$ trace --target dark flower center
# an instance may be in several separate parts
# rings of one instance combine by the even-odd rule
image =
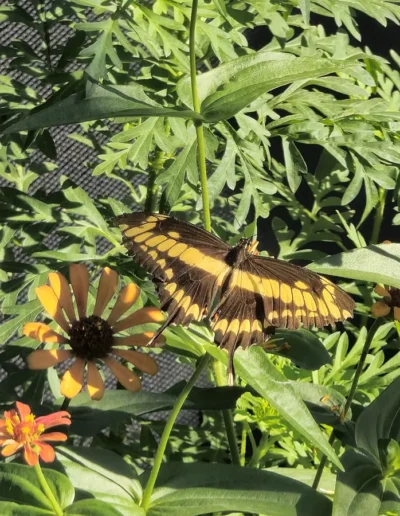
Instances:
[[[393,307],[400,307],[400,289],[396,288],[392,288],[388,290],[391,296],[391,301],[390,305]]]
[[[70,333],[70,345],[77,356],[88,361],[98,358],[105,358],[111,350],[113,341],[113,333],[109,324],[98,316],[93,315],[82,318],[73,323]]]

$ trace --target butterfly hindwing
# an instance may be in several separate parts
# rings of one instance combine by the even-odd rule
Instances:
[[[201,320],[210,308],[217,291],[230,269],[225,261],[225,257],[230,247],[210,233],[194,225],[162,215],[154,214],[136,213],[118,216],[115,222],[121,227],[124,237],[123,241],[130,253],[134,254],[137,262],[153,275],[159,292],[162,309],[169,313],[165,326],[171,323],[188,325],[192,320]]]
[[[213,315],[213,326],[216,333],[216,340],[224,347],[230,347],[232,336],[223,333],[236,326],[238,315],[245,313],[244,320],[248,320],[251,327],[260,325],[263,333],[261,338],[252,336],[250,343],[264,341],[268,338],[271,327],[297,329],[302,325],[306,327],[322,327],[350,317],[354,308],[354,301],[340,288],[328,280],[304,268],[279,260],[259,256],[249,255],[247,259],[232,272],[228,282],[223,287],[222,298]],[[248,347],[249,343],[243,320],[234,346]]]

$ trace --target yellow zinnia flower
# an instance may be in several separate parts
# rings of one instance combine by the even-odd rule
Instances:
[[[120,317],[131,308],[140,295],[140,289],[133,283],[128,284],[121,290],[115,303],[107,318],[102,318],[105,309],[116,291],[118,282],[118,274],[106,266],[101,275],[94,309],[92,315],[87,316],[87,303],[89,287],[89,274],[86,266],[82,264],[70,264],[69,273],[73,296],[66,278],[60,272],[53,272],[48,275],[49,285],[44,285],[36,289],[36,295],[49,316],[57,322],[67,336],[57,332],[42,322],[33,322],[25,324],[23,328],[24,334],[40,342],[57,344],[68,347],[61,349],[42,349],[32,352],[27,358],[28,368],[39,370],[46,369],[71,358],[76,358],[69,370],[63,375],[60,388],[62,395],[68,398],[74,397],[81,391],[84,381],[85,370],[87,367],[87,389],[91,398],[97,400],[102,399],[104,392],[104,382],[96,364],[97,359],[104,362],[123,386],[130,391],[139,391],[141,386],[140,378],[112,355],[130,363],[145,373],[152,375],[157,374],[158,366],[154,359],[149,356],[130,349],[123,349],[129,346],[145,346],[155,333],[149,332],[128,336],[119,336],[115,334],[132,327],[152,322],[162,322],[164,318],[160,310],[154,307],[141,308],[123,319]],[[161,336],[156,339],[156,344],[162,345],[166,340]],[[75,297],[76,313],[73,301]]]
[[[371,311],[374,316],[379,317],[383,317],[389,315],[392,310],[393,312],[393,316],[395,320],[400,321],[400,289],[392,287],[385,288],[379,285],[377,285],[374,290],[377,294],[383,297],[383,300],[378,301],[374,303],[371,307]]]

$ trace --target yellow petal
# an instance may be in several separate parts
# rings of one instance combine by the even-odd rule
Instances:
[[[44,285],[35,289],[37,297],[47,313],[53,318],[66,333],[69,333],[70,327],[63,313],[59,300],[51,287],[47,285]]]
[[[39,322],[32,322],[24,325],[23,330],[23,334],[40,342],[53,343],[64,344],[69,341],[63,336],[56,332],[46,324]]]
[[[104,361],[111,370],[119,382],[128,390],[134,392],[139,391],[141,387],[141,382],[138,376],[127,368],[119,362],[109,357],[105,357]]]
[[[99,283],[98,291],[95,306],[93,312],[94,315],[101,317],[105,308],[111,299],[115,292],[117,287],[118,281],[118,274],[110,268],[105,267],[102,272]]]
[[[70,287],[65,277],[61,273],[57,272],[49,273],[48,278],[50,285],[60,301],[61,305],[65,312],[70,322],[76,321],[76,318],[73,305]]]
[[[151,375],[155,375],[158,371],[158,364],[153,358],[148,355],[131,350],[119,350],[113,349],[113,353],[118,356],[131,363],[137,368],[145,373]]]
[[[396,306],[394,308],[394,319],[400,322],[400,307]]]
[[[105,389],[104,382],[102,377],[94,362],[88,362],[87,383],[87,389],[92,400],[99,400],[103,397]]]
[[[52,350],[38,350],[34,351],[28,355],[27,359],[27,365],[29,369],[36,370],[41,370],[49,368],[65,360],[66,360],[72,356],[71,352],[67,350],[54,349]]]
[[[138,298],[140,294],[140,290],[138,286],[134,283],[130,283],[124,287],[121,291],[113,308],[109,316],[107,321],[111,326],[135,303]]]
[[[146,307],[136,311],[124,319],[119,321],[114,325],[113,330],[114,333],[118,333],[118,332],[134,326],[152,322],[162,322],[164,319],[162,312],[158,309],[154,307]]]
[[[89,276],[88,271],[86,265],[82,264],[70,264],[69,270],[70,280],[74,294],[79,316],[81,318],[86,316],[86,311],[88,295],[89,287]]]
[[[154,336],[155,332],[146,332],[138,334],[123,337],[113,337],[113,346],[146,346],[150,341],[153,336]],[[158,346],[162,346],[165,344],[166,340],[163,335],[159,335],[151,347]]]
[[[375,290],[374,288],[375,293],[383,297],[391,297],[389,291],[380,285],[376,285]]]
[[[62,379],[60,387],[60,391],[62,395],[68,398],[72,398],[78,394],[81,390],[83,385],[85,365],[85,361],[81,358],[77,358],[74,363],[71,367],[64,375]]]
[[[382,301],[379,301],[374,303],[371,307],[371,313],[376,317],[383,317],[389,314],[391,309],[390,308],[386,303]]]

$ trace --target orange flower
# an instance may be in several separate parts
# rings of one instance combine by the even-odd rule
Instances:
[[[379,295],[383,297],[383,300],[378,301],[374,303],[371,307],[371,311],[374,316],[379,317],[383,317],[388,315],[392,312],[395,320],[400,321],[400,289],[392,287],[385,288],[379,285],[375,286],[375,292]]]
[[[104,382],[96,364],[98,359],[106,364],[124,387],[131,391],[139,391],[141,386],[140,378],[130,369],[117,360],[112,355],[132,364],[145,373],[153,375],[157,373],[158,367],[154,359],[147,355],[125,348],[132,346],[145,346],[155,333],[149,332],[128,336],[116,336],[117,333],[137,325],[153,322],[161,322],[164,318],[160,310],[154,307],[142,308],[120,320],[122,315],[131,308],[140,295],[140,289],[133,283],[128,284],[121,290],[113,307],[106,319],[101,316],[117,289],[118,274],[106,266],[101,275],[95,304],[92,315],[86,316],[89,285],[89,274],[86,266],[82,264],[70,264],[69,273],[77,311],[77,316],[69,284],[64,276],[56,271],[48,275],[50,286],[45,285],[36,289],[37,297],[50,317],[54,319],[66,334],[65,336],[41,322],[32,322],[25,325],[23,329],[24,334],[40,342],[58,344],[58,349],[41,349],[33,352],[27,357],[28,368],[40,370],[48,368],[74,357],[76,359],[68,371],[63,376],[60,389],[63,396],[71,398],[80,392],[84,383],[85,369],[87,369],[87,388],[91,399],[100,400],[104,393]],[[154,343],[161,345],[166,341],[161,335]],[[60,345],[69,346],[60,350]]]
[[[16,402],[16,406],[17,410],[4,411],[4,419],[0,419],[0,446],[3,447],[1,453],[4,457],[8,457],[14,454],[23,447],[24,449],[24,458],[28,465],[33,466],[38,463],[39,457],[46,462],[52,462],[55,458],[55,453],[53,448],[44,441],[66,441],[68,436],[60,432],[53,432],[46,434],[42,433],[49,428],[61,425],[71,425],[70,414],[65,411],[61,411],[37,418],[32,414],[29,406],[20,402]]]

